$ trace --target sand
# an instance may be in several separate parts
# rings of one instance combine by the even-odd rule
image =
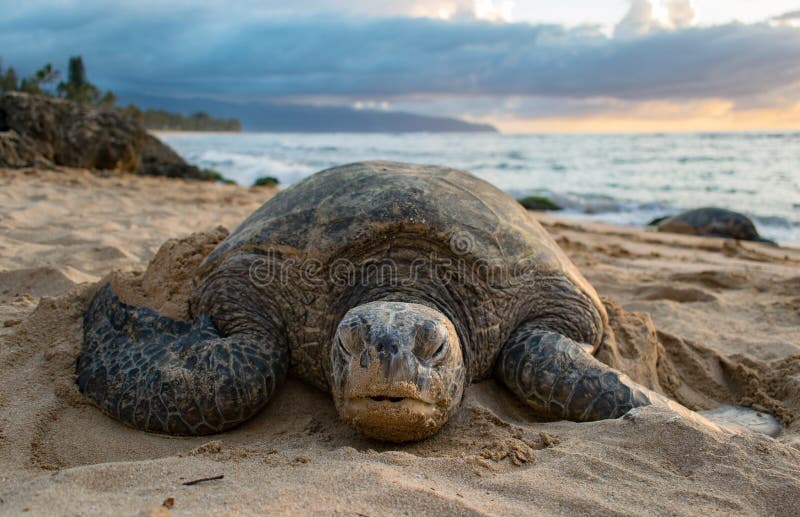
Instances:
[[[793,515],[800,507],[800,249],[667,234],[574,221],[535,213],[593,284],[608,307],[616,337],[601,348],[599,358],[695,410],[742,403],[775,413],[786,426],[778,439],[749,434],[734,436],[705,429],[661,409],[645,408],[618,420],[589,423],[541,422],[492,380],[468,387],[460,412],[436,437],[414,445],[387,445],[361,438],[339,420],[329,396],[292,379],[260,415],[234,431],[211,437],[175,438],[137,432],[100,413],[75,389],[73,369],[81,341],[81,314],[99,280],[110,274],[128,302],[145,303],[174,316],[184,314],[191,265],[275,191],[131,176],[98,176],[85,170],[0,170],[0,514],[162,514],[310,513],[368,515],[432,513],[497,514],[706,514]],[[188,485],[184,482],[222,475],[220,479]]]

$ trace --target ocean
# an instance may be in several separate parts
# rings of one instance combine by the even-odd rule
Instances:
[[[242,185],[250,185],[260,176],[274,176],[285,187],[315,172],[338,164],[375,159],[445,165],[470,171],[518,198],[529,194],[546,195],[564,208],[563,215],[624,225],[642,226],[654,218],[701,206],[717,206],[740,211],[752,217],[762,235],[781,243],[800,244],[800,132],[744,132],[736,133],[577,135],[439,134],[282,134],[278,133],[204,134],[166,134],[161,137],[189,162],[203,168],[213,168]]]

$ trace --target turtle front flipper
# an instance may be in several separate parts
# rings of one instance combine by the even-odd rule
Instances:
[[[743,412],[756,413],[748,408],[739,408],[739,425],[728,425],[732,419],[717,419],[720,425],[664,396],[636,383],[626,375],[605,365],[592,356],[578,343],[558,333],[541,329],[532,323],[520,326],[504,345],[498,358],[496,372],[499,379],[539,415],[552,419],[564,419],[576,421],[590,421],[617,418],[637,407],[656,405],[669,408],[685,418],[715,429],[737,432],[744,428],[761,431],[748,423]]]
[[[84,343],[77,361],[77,383],[80,390],[103,410],[120,420],[142,430],[179,435],[201,435],[224,431],[252,417],[267,403],[286,376],[288,361],[288,349],[267,336],[248,332],[220,336],[211,319],[206,316],[189,321],[174,320],[145,307],[137,307],[125,304],[115,295],[110,285],[106,284],[95,295],[85,315],[84,324]]]

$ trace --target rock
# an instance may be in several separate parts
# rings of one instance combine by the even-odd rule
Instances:
[[[55,165],[102,170],[112,170],[139,174],[209,180],[210,176],[196,167],[188,164],[169,147],[147,132],[139,122],[117,110],[87,106],[64,100],[45,96],[36,96],[18,92],[11,92],[0,95],[0,167],[18,167]]]
[[[670,218],[668,217],[670,216],[662,216],[653,219],[649,222],[647,224],[648,227],[656,226],[661,223]]]
[[[155,137],[148,133],[145,136],[140,155],[141,159],[138,171],[139,174],[155,176],[175,177],[197,179],[204,180],[211,179],[207,173],[194,166],[187,163],[173,150]]]
[[[10,167],[23,167],[31,165],[35,163],[37,159],[44,161],[46,160],[38,155],[35,142],[13,130],[0,131],[0,165]]]
[[[133,120],[115,111],[88,107],[64,100],[15,92],[10,92],[0,96],[0,133],[14,132],[22,138],[16,139],[7,134],[4,139],[6,143],[14,142],[15,150],[0,155],[0,164],[17,167],[22,161],[34,166],[31,154],[59,165],[84,168],[135,172],[139,165],[139,152],[146,133],[143,127]]]
[[[277,178],[270,176],[264,176],[256,179],[252,186],[255,187],[263,187],[274,188],[278,186],[280,182]]]
[[[725,209],[713,207],[705,207],[684,212],[675,216],[657,219],[651,222],[661,232],[728,238],[740,240],[765,242],[773,245],[776,243],[760,237],[754,223],[746,216],[740,213]]]
[[[562,207],[558,205],[547,197],[541,196],[528,196],[518,200],[519,203],[528,210],[545,211],[555,211],[562,210]]]

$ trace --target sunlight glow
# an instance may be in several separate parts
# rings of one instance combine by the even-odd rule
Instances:
[[[792,130],[800,128],[800,102],[783,108],[735,109],[732,102],[721,99],[678,103],[667,101],[643,102],[630,109],[577,117],[549,117],[533,119],[493,118],[478,119],[472,121],[491,123],[505,133],[599,133],[723,131],[772,130]]]

